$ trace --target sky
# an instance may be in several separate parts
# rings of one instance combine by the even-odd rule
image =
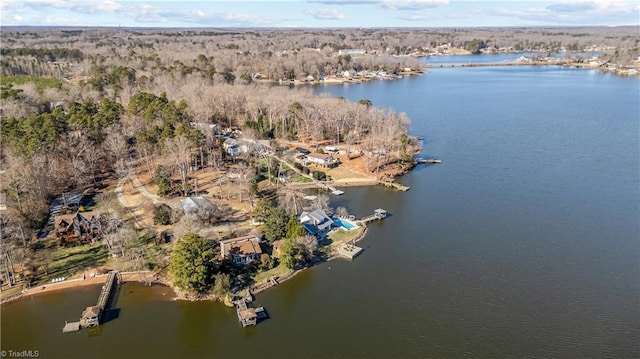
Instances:
[[[175,1],[65,0],[0,0],[0,26],[111,26],[134,27],[182,27],[186,28],[207,27],[324,28],[437,27],[530,26],[581,26],[594,25],[603,26],[640,25],[640,0],[506,0],[496,1],[474,0],[459,1],[455,0],[271,0],[233,1],[225,0]]]

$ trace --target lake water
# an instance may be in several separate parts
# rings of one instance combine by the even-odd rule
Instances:
[[[297,277],[257,296],[257,303],[264,306],[272,317],[253,328],[240,328],[233,309],[211,302],[193,303],[170,301],[166,288],[125,284],[118,299],[119,317],[103,325],[98,336],[85,331],[62,335],[63,321],[77,318],[83,308],[95,302],[100,287],[29,298],[2,306],[2,350],[39,350],[41,358],[185,358],[189,357],[338,358],[638,358],[640,354],[640,249],[639,192],[640,81],[636,78],[622,78],[589,70],[548,67],[433,68],[424,76],[354,85],[320,86],[315,90],[354,100],[369,99],[376,105],[408,113],[412,121],[411,134],[426,136],[423,154],[443,160],[442,164],[419,167],[398,180],[412,189],[404,193],[377,187],[348,188],[334,202],[361,217],[382,206],[392,214],[384,221],[371,224],[367,238],[359,244],[366,250],[353,261],[336,260],[304,271]]]

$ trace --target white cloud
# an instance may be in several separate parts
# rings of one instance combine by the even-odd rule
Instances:
[[[524,20],[526,25],[634,25],[638,25],[640,20],[639,16],[640,6],[629,1],[605,1],[595,0],[590,2],[580,1],[564,1],[544,6],[534,6],[529,2],[527,7],[520,6],[514,6],[507,8],[484,9],[480,12],[486,16],[492,16],[507,17]]]
[[[110,12],[115,12],[126,9],[125,6],[111,0],[101,1],[84,1],[84,2],[64,0],[25,0],[24,5],[35,10],[55,9],[68,10],[83,13]]]
[[[421,10],[439,7],[448,4],[450,0],[307,0],[311,3],[317,3],[327,5],[378,5],[383,8],[397,10]]]
[[[341,20],[345,18],[344,14],[340,13],[337,9],[333,8],[323,8],[319,9],[315,9],[305,10],[304,13],[313,17],[318,20]]]
[[[17,9],[22,8],[22,5],[16,1],[12,0],[2,0],[4,1],[0,1],[0,10],[4,11],[7,10],[13,10]]]
[[[317,3],[327,5],[360,5],[375,4],[379,2],[376,0],[308,0],[309,3]]]
[[[399,10],[421,10],[435,8],[446,5],[450,2],[447,0],[385,0],[380,2],[380,4],[383,8]]]

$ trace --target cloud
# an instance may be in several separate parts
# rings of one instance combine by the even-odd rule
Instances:
[[[450,0],[307,0],[311,3],[317,3],[327,5],[378,5],[384,9],[401,10],[421,10],[439,7],[448,4]]]
[[[273,22],[258,16],[236,13],[208,13],[199,9],[192,9],[156,6],[147,4],[139,4],[124,5],[113,0],[91,1],[49,0],[25,0],[23,5],[39,12],[45,12],[49,10],[66,10],[73,13],[92,14],[113,14],[126,18],[132,19],[137,22],[146,24],[153,23],[165,24],[171,22],[200,24],[214,26],[222,24],[232,26],[269,25]],[[67,18],[59,18],[66,25],[71,21]],[[56,19],[51,17],[46,23],[53,23]],[[87,19],[80,19],[75,22],[80,22]]]
[[[535,6],[531,3],[521,3],[517,6],[485,9],[479,11],[482,15],[487,16],[507,17],[518,19],[525,21],[524,25],[570,25],[574,26],[581,25],[639,25],[639,20],[638,15],[640,8],[637,4],[632,1],[614,0],[609,1],[599,0],[589,2],[573,1],[566,1],[546,6]]]
[[[598,7],[593,3],[591,2],[587,2],[583,3],[562,3],[554,4],[547,6],[547,9],[554,12],[565,12],[569,13],[576,12],[582,12],[594,9]]]
[[[337,9],[333,8],[324,8],[320,9],[315,9],[305,10],[304,13],[313,17],[318,20],[341,20],[345,18],[344,14],[340,13]]]
[[[120,4],[110,0],[102,1],[87,1],[83,2],[64,0],[25,0],[24,5],[38,11],[54,8],[52,9],[68,10],[83,13],[111,12],[115,12],[126,9],[126,7]]]
[[[4,0],[0,2],[0,10],[4,11],[7,10],[11,10],[18,9],[22,7],[23,6],[16,1],[12,0]]]
[[[317,3],[327,5],[366,5],[375,4],[379,2],[380,1],[374,0],[308,0],[309,3]]]
[[[450,2],[447,0],[385,0],[380,2],[380,5],[384,8],[388,9],[401,10],[407,10],[411,11],[416,10],[420,10],[436,8],[447,4]]]

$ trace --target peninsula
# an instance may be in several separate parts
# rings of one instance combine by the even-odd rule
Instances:
[[[424,74],[423,56],[509,52],[532,52],[536,57],[518,60],[520,64],[596,67],[631,75],[638,72],[637,27],[567,29],[563,32],[536,28],[514,34],[508,29],[423,30],[361,29],[291,31],[274,29],[259,31],[119,29],[113,28],[3,28],[1,89],[3,150],[1,178],[2,258],[2,298],[66,286],[61,284],[77,278],[73,285],[94,283],[85,277],[111,271],[147,273],[157,282],[173,286],[181,298],[232,301],[234,296],[262,290],[314,264],[347,253],[366,233],[366,227],[344,207],[331,208],[329,196],[339,196],[343,186],[382,185],[407,191],[397,177],[413,169],[423,144],[420,136],[409,133],[410,121],[406,114],[379,108],[368,98],[355,102],[318,95],[301,86],[291,90],[288,85],[389,80]],[[598,53],[596,58],[581,55],[592,50]],[[559,53],[568,55],[556,62]]]

